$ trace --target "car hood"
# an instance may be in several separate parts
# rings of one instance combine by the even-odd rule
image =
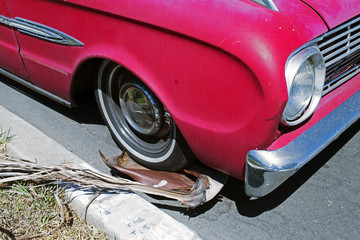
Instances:
[[[322,18],[328,26],[331,29],[348,20],[356,16],[360,13],[360,0],[331,0],[333,1],[325,0],[302,0],[317,12]]]

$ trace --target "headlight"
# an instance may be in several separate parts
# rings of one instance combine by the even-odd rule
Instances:
[[[310,46],[289,57],[286,64],[285,71],[286,80],[288,91],[288,101],[282,116],[282,123],[288,126],[296,125],[307,119],[315,110],[321,98],[323,86],[325,78],[325,62],[318,48],[314,46]]]

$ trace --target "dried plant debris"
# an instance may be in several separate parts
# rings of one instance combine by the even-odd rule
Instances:
[[[22,239],[62,239],[66,240],[85,239],[107,239],[106,235],[89,225],[79,218],[75,212],[71,209],[65,200],[64,191],[56,185],[39,185],[32,182],[15,182],[10,185],[0,187],[0,239],[4,240],[11,239],[21,240]]]
[[[206,176],[189,172],[189,174],[193,174],[196,178],[194,181],[189,179],[185,176],[181,176],[185,183],[177,187],[173,187],[167,188],[168,182],[171,182],[170,178],[166,178],[162,175],[154,176],[154,180],[150,181],[151,176],[147,178],[147,181],[141,181],[141,177],[136,178],[141,182],[134,181],[124,178],[111,176],[92,169],[87,169],[69,164],[53,165],[43,165],[30,161],[9,156],[5,154],[0,154],[0,185],[17,181],[30,181],[34,182],[53,181],[57,180],[74,184],[90,189],[96,188],[101,189],[128,190],[141,192],[161,196],[180,201],[184,205],[188,207],[195,207],[200,205],[209,200],[208,196],[206,192],[211,184],[211,179]],[[104,161],[110,164],[108,160],[102,155]]]
[[[228,175],[219,172],[215,170],[198,166],[192,166],[192,170],[188,169],[183,171],[184,174],[172,172],[156,171],[145,168],[137,163],[125,152],[120,155],[107,159],[100,151],[100,154],[105,164],[114,170],[129,176],[138,182],[158,188],[175,192],[179,192],[195,196],[191,204],[187,203],[183,204],[191,207],[195,207],[211,200],[217,195],[228,180]],[[199,189],[199,183],[203,187]],[[207,174],[201,174],[205,172]]]
[[[192,180],[183,174],[172,172],[156,171],[148,169],[138,164],[130,158],[126,152],[118,156],[108,159],[100,152],[102,158],[106,165],[113,169],[129,176],[138,182],[145,184],[145,185],[163,189],[177,191],[185,193],[190,193],[192,189],[196,182]],[[205,184],[208,185],[207,179],[205,179]]]

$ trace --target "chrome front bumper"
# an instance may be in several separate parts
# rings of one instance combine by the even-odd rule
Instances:
[[[360,91],[358,91],[338,107],[323,118],[318,122],[287,145],[279,149],[271,151],[261,150],[252,150],[248,152],[247,157],[245,180],[245,191],[247,195],[255,197],[261,197],[270,193],[285,181],[333,141],[350,126],[360,118]]]

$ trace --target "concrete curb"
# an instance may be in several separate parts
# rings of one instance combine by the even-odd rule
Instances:
[[[83,211],[95,194],[78,190],[67,191],[67,196],[71,201],[71,205],[78,214],[85,218],[87,222],[106,232],[110,239],[138,239],[195,240],[200,239],[199,235],[191,229],[179,222],[134,193],[125,191],[120,191],[116,194],[104,193],[97,197],[90,205],[87,211]],[[66,162],[70,162],[85,168],[92,168],[92,167],[72,153],[37,129],[22,119],[0,106],[0,126],[4,129],[11,128],[11,134],[16,134],[11,143],[7,145],[7,153],[22,158],[30,160],[36,160],[40,163],[53,164],[58,164]]]

